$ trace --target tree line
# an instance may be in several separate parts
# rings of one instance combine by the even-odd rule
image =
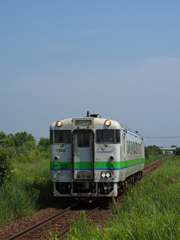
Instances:
[[[159,155],[163,154],[162,150],[160,149],[161,148],[155,145],[151,145],[153,146],[149,146],[145,147],[145,157],[147,160],[149,156],[152,155]],[[172,153],[175,155],[180,155],[180,147],[176,148],[176,150]]]
[[[151,145],[153,146],[149,146],[145,147],[145,158],[148,159],[150,155],[159,155],[163,154],[162,150],[160,149],[161,148],[155,145]]]
[[[45,151],[49,149],[49,143],[50,145],[49,138],[47,138],[41,137],[37,145],[35,139],[32,135],[27,133],[26,131],[22,132],[18,132],[15,134],[11,134],[7,135],[3,132],[1,130],[0,135],[0,146],[1,148],[5,148],[6,150],[11,147],[17,148],[20,147],[25,147],[29,149],[35,149],[36,147],[41,151]]]

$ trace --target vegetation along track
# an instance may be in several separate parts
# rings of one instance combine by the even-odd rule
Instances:
[[[151,164],[145,165],[143,172],[143,175],[141,179],[142,181],[146,175],[151,172],[158,168],[162,163],[164,160],[165,159],[167,158],[167,156],[161,159],[150,163]]]
[[[72,219],[79,217],[82,210],[86,213],[88,218],[92,218],[95,223],[101,225],[105,222],[106,218],[105,215],[111,212],[110,208],[106,205],[94,204],[77,204],[77,203],[64,209],[59,210],[54,214],[51,213],[47,216],[48,213],[46,211],[46,217],[38,221],[34,224],[30,224],[20,230],[14,230],[14,232],[8,232],[8,226],[5,226],[3,232],[3,228],[0,228],[0,239],[10,240],[11,239],[48,239],[49,235],[49,231],[57,237],[61,237],[63,235],[67,233],[72,225]],[[145,166],[143,173],[143,176],[141,180],[150,172],[154,170],[163,162],[164,158],[163,159],[153,162]],[[23,219],[18,223],[23,226]],[[56,234],[57,231],[61,234]],[[30,216],[26,218],[32,218]],[[11,224],[11,229],[13,228]],[[47,210],[42,210],[45,211]]]

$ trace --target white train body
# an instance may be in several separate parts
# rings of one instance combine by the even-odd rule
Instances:
[[[97,115],[90,115],[88,113],[87,117],[72,118],[59,121],[52,123],[50,127],[50,150],[51,148],[50,162],[51,174],[54,187],[54,196],[59,197],[91,198],[102,197],[117,197],[128,181],[134,182],[133,181],[141,177],[144,166],[144,140],[142,136],[136,132],[129,129],[116,121],[104,119]]]

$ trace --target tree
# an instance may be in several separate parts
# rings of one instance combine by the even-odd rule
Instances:
[[[164,153],[162,151],[158,146],[154,145],[153,146],[149,146],[145,147],[145,153],[148,155],[159,155]]]
[[[14,142],[13,139],[1,131],[0,134],[0,146],[4,149],[8,149],[6,148],[13,147],[14,146]]]
[[[148,159],[149,157],[149,152],[147,147],[145,147],[145,158]]]
[[[180,155],[180,147],[176,148],[175,153],[174,151],[175,155]]]
[[[1,131],[0,134],[0,140],[5,139],[6,138],[6,134],[5,133]]]
[[[49,138],[45,138],[44,137],[40,138],[40,139],[38,143],[38,149],[41,151],[45,151],[49,150],[50,142]]]
[[[29,142],[35,142],[35,141],[34,137],[30,134],[29,134],[25,131],[23,132],[18,132],[15,134],[14,135],[10,134],[9,137],[11,137],[13,139],[15,147],[20,147],[27,146],[25,145]]]

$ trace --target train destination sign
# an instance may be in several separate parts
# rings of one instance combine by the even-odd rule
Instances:
[[[92,125],[92,121],[90,120],[76,120],[75,123],[76,126],[91,126]]]

